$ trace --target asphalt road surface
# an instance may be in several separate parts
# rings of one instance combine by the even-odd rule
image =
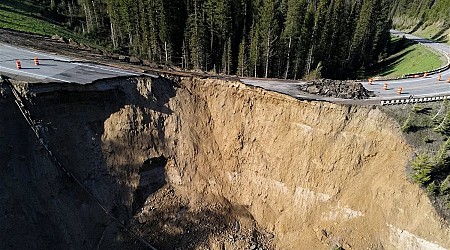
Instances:
[[[403,79],[401,80],[375,82],[373,85],[369,85],[368,82],[364,82],[364,87],[371,91],[372,91],[383,99],[395,99],[399,98],[397,91],[399,87],[403,87],[401,97],[412,95],[416,97],[425,97],[446,95],[450,95],[450,84],[446,82],[450,75],[450,70],[447,70],[441,73],[442,81],[437,81],[438,74],[430,75],[427,77]],[[435,42],[422,38],[396,31],[391,31],[392,34],[400,36],[404,35],[406,38],[425,45],[450,55],[450,45]],[[383,90],[383,86],[384,82],[388,82],[388,90]],[[420,63],[420,58],[417,58],[417,63]]]
[[[0,43],[0,74],[4,74],[16,79],[25,79],[29,81],[40,82],[69,82],[81,84],[87,84],[96,80],[124,76],[132,76],[143,75],[140,73],[86,62],[76,61],[66,57],[58,56],[43,52],[14,47],[9,45]],[[437,75],[431,75],[427,77],[415,78],[391,81],[387,81],[388,85],[388,90],[383,90],[384,81],[375,82],[370,86],[367,81],[362,83],[367,89],[373,91],[377,97],[362,101],[356,101],[333,98],[328,98],[310,95],[298,91],[298,85],[303,84],[299,81],[271,80],[267,79],[241,79],[241,81],[247,84],[290,95],[296,98],[303,99],[308,99],[325,100],[334,102],[353,103],[359,102],[374,103],[381,100],[389,100],[403,98],[407,98],[411,95],[415,97],[424,97],[450,95],[450,84],[445,83],[450,76],[450,70],[441,73],[443,81],[437,82]],[[401,36],[405,35],[406,38],[419,42],[448,54],[450,53],[450,46],[396,31],[392,31],[393,34]],[[22,69],[16,69],[16,59],[20,59]],[[33,57],[38,57],[40,62],[38,66],[34,65]],[[402,94],[398,95],[396,90],[400,87],[404,88]],[[148,76],[157,77],[154,74]],[[420,58],[418,58],[418,63],[420,63]]]
[[[367,82],[362,82],[363,86],[367,89],[374,92],[377,96],[376,97],[364,100],[349,100],[334,98],[321,97],[303,93],[298,90],[298,86],[305,83],[298,81],[291,81],[268,79],[258,79],[242,78],[241,81],[249,85],[261,87],[265,89],[290,95],[299,99],[305,99],[324,100],[339,103],[372,104],[377,103],[382,100],[404,99],[410,97],[411,95],[415,97],[428,97],[450,95],[450,83],[447,83],[447,80],[450,76],[450,70],[445,71],[440,73],[442,78],[441,82],[437,80],[437,74],[426,77],[388,81],[376,81],[371,85]],[[392,34],[400,36],[405,35],[406,38],[416,41],[448,54],[450,53],[450,46],[442,43],[438,43],[411,35],[396,31],[391,31]],[[385,82],[388,83],[388,90],[383,90],[383,86]],[[403,89],[402,94],[398,95],[397,91],[400,86]],[[416,63],[420,63],[420,58],[418,58]]]
[[[96,80],[124,76],[132,76],[143,75],[140,73],[134,72],[96,64],[85,62],[76,61],[72,59],[65,57],[48,54],[48,53],[19,48],[0,43],[0,73],[15,79],[24,79],[33,82],[64,82],[69,83],[87,84]],[[21,63],[22,69],[17,69],[16,64],[17,58]],[[40,64],[36,66],[34,63],[34,57],[38,57]],[[153,74],[149,76],[156,77]]]

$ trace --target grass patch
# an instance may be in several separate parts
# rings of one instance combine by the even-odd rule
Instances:
[[[369,71],[369,76],[378,76],[399,77],[408,74],[412,74],[412,73],[429,71],[438,68],[442,66],[446,63],[441,54],[421,44],[408,43],[404,47],[404,48],[392,55],[388,58],[382,62],[377,65]]]
[[[49,37],[57,34],[58,35],[67,39],[72,38],[79,42],[94,48],[101,49],[105,49],[107,46],[80,33],[75,32],[61,24],[41,15],[39,3],[31,0],[24,0],[20,1],[14,0],[0,0],[0,28],[8,29],[27,33],[40,35]]]
[[[443,25],[436,24],[433,24],[429,25],[425,25],[423,26],[413,33],[414,35],[425,38],[435,41],[449,44],[450,46],[450,27]]]
[[[32,2],[28,1],[20,1],[2,0],[0,3],[0,28],[8,29],[47,36],[51,36],[57,34],[61,36],[69,38],[72,37],[79,38],[70,30],[58,24],[40,16],[38,7],[34,7]]]
[[[407,17],[407,16],[400,17],[393,17],[393,24],[395,29],[405,31],[403,32],[411,33],[417,36],[421,37],[438,42],[450,44],[450,23],[447,21],[446,23],[444,20],[432,22],[430,21],[423,23],[420,18],[416,17],[416,18]]]

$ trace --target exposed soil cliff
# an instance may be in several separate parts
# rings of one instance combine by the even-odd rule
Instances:
[[[192,78],[172,79],[135,78],[108,80],[85,86],[52,85],[40,86],[16,85],[28,96],[31,115],[41,121],[43,134],[50,147],[65,166],[77,176],[112,213],[130,227],[140,232],[150,242],[162,249],[180,248],[245,249],[327,249],[331,246],[340,245],[347,249],[450,249],[450,230],[438,217],[425,194],[415,185],[408,181],[404,170],[412,152],[404,140],[397,124],[376,108],[354,107],[315,102],[304,102],[285,96],[246,86],[238,82]],[[42,198],[26,200],[25,204],[41,204],[42,208],[58,201],[72,217],[64,217],[59,209],[32,216],[23,209],[25,217],[46,218],[59,227],[52,231],[66,233],[59,238],[74,235],[67,242],[83,240],[90,246],[99,245],[101,249],[111,245],[133,243],[107,220],[91,219],[95,205],[88,200],[80,202],[74,182],[66,184],[39,147],[17,113],[13,113],[12,99],[8,96],[0,105],[2,128],[1,136],[2,176],[11,176],[8,180],[14,182],[13,172],[22,178],[13,185],[0,184],[0,198],[9,201],[4,190],[19,195],[24,189]],[[51,174],[32,175],[28,180],[18,166],[29,172],[44,169]],[[9,227],[23,212],[13,211]],[[0,207],[4,212],[16,206],[6,207],[2,201]],[[30,228],[30,235],[40,228]],[[11,238],[6,248],[16,242]],[[62,230],[63,222],[71,226]],[[54,213],[62,218],[52,220]],[[15,230],[20,236],[25,231]]]

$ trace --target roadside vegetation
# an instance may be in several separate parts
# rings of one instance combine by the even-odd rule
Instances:
[[[44,18],[39,12],[39,8],[36,8],[31,1],[22,1],[2,0],[0,3],[0,28],[8,29],[47,36],[51,36],[57,34],[64,37],[73,37],[74,33],[60,24],[49,19]]]
[[[402,105],[383,107],[384,111],[399,121],[399,123],[407,141],[414,147],[416,151],[408,169],[411,179],[426,190],[433,202],[437,210],[448,220],[450,219],[450,101],[446,100],[441,102],[424,104]]]
[[[18,30],[48,35],[72,36],[67,29],[82,37],[90,39],[115,52],[125,55],[131,55],[155,64],[179,67],[185,69],[244,76],[298,79],[303,77],[312,78],[322,77],[337,79],[354,78],[365,73],[366,69],[384,57],[389,40],[391,0],[368,1],[364,0],[318,0],[314,1],[304,0],[198,0],[194,1],[176,0],[76,0],[2,0],[3,17],[0,26]],[[50,21],[47,25],[42,21]]]
[[[439,42],[446,43],[450,45],[450,24],[447,24],[439,22],[437,23],[427,23],[423,25],[412,33],[420,37],[426,38]]]
[[[402,30],[412,33],[418,36],[445,43],[450,44],[450,17],[449,13],[450,7],[450,0],[428,1],[430,0],[416,0],[412,1],[408,0],[398,0],[393,2],[393,11],[394,15],[393,20],[393,26],[395,29]]]
[[[0,28],[8,29],[32,34],[36,34],[49,37],[57,35],[66,39],[71,38],[78,42],[94,48],[108,49],[108,43],[104,41],[104,36],[100,33],[96,35],[85,33],[75,25],[76,21],[80,18],[75,16],[68,17],[64,14],[58,13],[56,9],[54,11],[44,6],[45,1],[41,2],[30,0],[0,0]]]
[[[420,32],[432,39],[445,40],[450,27],[449,0],[436,1],[420,0],[415,1],[399,0],[391,1],[385,0],[367,1],[363,0],[343,1],[319,0],[315,1],[301,0],[266,0],[199,0],[195,1],[173,0],[135,1],[117,0],[2,0],[0,4],[0,27],[48,36],[57,34],[65,38],[73,38],[79,42],[125,55],[132,55],[156,64],[217,73],[234,74],[241,76],[269,77],[295,79],[313,79],[322,77],[335,79],[359,78],[376,75],[395,76],[429,69],[440,63],[437,57],[417,44],[394,52],[389,47],[389,32],[392,22],[396,28]]]
[[[400,77],[406,74],[410,74],[418,72],[426,72],[443,66],[446,62],[446,60],[439,52],[420,44],[412,42],[403,38],[396,37],[392,37],[390,45],[388,49],[388,53],[390,56],[374,66],[368,70],[368,76],[371,77],[379,76]]]

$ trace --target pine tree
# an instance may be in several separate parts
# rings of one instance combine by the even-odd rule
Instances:
[[[306,2],[303,0],[297,1],[299,0],[289,0],[287,4],[287,9],[286,18],[284,26],[285,27],[282,33],[282,41],[287,41],[286,56],[285,68],[284,75],[285,80],[288,78],[291,65],[291,55],[292,51],[299,49],[297,45],[300,38],[300,34],[302,29],[304,16],[305,15],[304,10]]]
[[[187,21],[186,30],[187,39],[188,43],[187,44],[189,52],[190,61],[192,62],[192,66],[196,69],[204,69],[206,56],[205,51],[205,41],[204,26],[202,8],[202,4],[201,0],[194,0],[191,12],[188,17]]]
[[[436,20],[441,16],[448,16],[448,7],[448,0],[437,1],[421,0],[351,0],[160,0],[43,0],[47,13],[67,22],[91,37],[95,37],[103,42],[107,40],[114,49],[122,53],[135,55],[159,64],[176,64],[186,68],[209,70],[231,74],[235,72],[242,76],[292,78],[296,79],[305,75],[322,65],[322,75],[326,77],[339,78],[350,77],[370,66],[385,56],[390,37],[389,30],[392,25],[391,15],[405,15],[422,18],[422,20]]]
[[[255,77],[257,77],[258,73],[258,68],[260,61],[260,48],[259,43],[260,45],[259,32],[259,26],[255,23],[252,27],[251,31],[251,35],[250,42],[251,40],[250,47],[250,66],[252,69],[254,78]]]
[[[239,46],[238,61],[238,72],[239,76],[244,77],[247,73],[247,64],[246,49],[247,45],[246,44],[245,37],[243,37],[241,42]]]
[[[372,4],[371,0],[364,0],[361,10],[358,14],[356,27],[353,36],[351,45],[349,49],[349,65],[351,71],[355,71],[360,69],[364,67],[363,58],[366,52],[365,48],[368,41],[367,37],[369,29],[372,9]],[[356,3],[353,8],[357,8],[359,7]]]
[[[271,58],[273,55],[273,48],[274,44],[279,37],[278,30],[278,25],[277,14],[279,10],[275,0],[266,0],[261,6],[259,11],[260,15],[259,23],[260,30],[259,30],[262,41],[262,46],[264,50],[264,77],[267,78],[269,73],[269,65]]]

